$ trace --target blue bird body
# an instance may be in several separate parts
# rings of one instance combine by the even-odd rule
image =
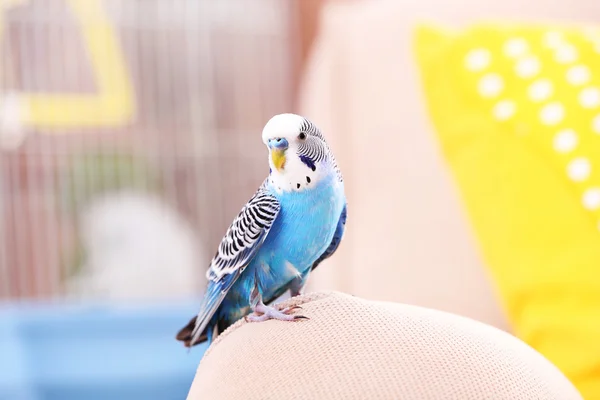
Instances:
[[[272,135],[263,139],[271,151],[271,172],[263,184],[234,221],[225,236],[207,274],[209,281],[198,316],[179,332],[178,338],[188,346],[192,346],[204,340],[212,341],[215,327],[220,333],[237,320],[259,310],[270,318],[290,320],[295,319],[263,304],[262,299],[266,299],[267,304],[280,296],[288,290],[294,295],[299,294],[313,268],[336,251],[344,232],[346,217],[346,201],[343,181],[334,159],[321,134],[308,120],[292,114],[284,114],[287,123],[293,115],[292,123],[299,124],[285,136]],[[296,139],[298,132],[305,137]],[[294,140],[300,143],[296,147]]]
[[[233,322],[247,314],[250,307],[249,301],[255,278],[259,280],[259,287],[263,298],[272,299],[278,297],[279,292],[287,290],[293,280],[308,275],[313,264],[326,250],[333,238],[337,224],[345,204],[343,183],[335,183],[335,176],[331,176],[312,189],[297,193],[289,193],[275,194],[282,205],[281,210],[261,248],[238,280],[233,285],[221,305],[217,317]]]

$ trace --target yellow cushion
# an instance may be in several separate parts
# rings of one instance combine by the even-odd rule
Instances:
[[[491,23],[456,32],[433,26],[422,26],[417,29],[415,47],[427,104],[441,148],[455,177],[467,212],[486,263],[490,269],[517,335],[545,355],[570,378],[586,398],[600,400],[600,31],[575,27],[495,24]]]

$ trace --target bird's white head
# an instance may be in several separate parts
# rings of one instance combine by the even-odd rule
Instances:
[[[264,127],[262,134],[262,140],[269,150],[270,180],[276,189],[284,191],[299,191],[313,186],[330,174],[336,174],[341,181],[341,177],[334,158],[324,137],[318,128],[309,120],[299,115],[287,113],[276,115],[271,118]]]

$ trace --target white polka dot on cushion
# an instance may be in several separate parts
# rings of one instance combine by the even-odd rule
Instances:
[[[527,41],[522,38],[511,38],[505,42],[503,49],[506,56],[514,58],[524,55],[528,51],[529,47]]]
[[[574,181],[579,182],[586,180],[590,176],[591,166],[588,159],[580,157],[573,160],[568,164],[567,169],[567,173],[570,179]]]
[[[587,39],[593,42],[599,41],[600,39],[600,32],[597,28],[591,27],[585,27],[581,29]]]
[[[569,83],[576,86],[585,84],[589,81],[591,76],[590,71],[588,67],[584,65],[576,65],[571,67],[567,71],[566,78]]]
[[[495,118],[502,121],[510,119],[514,115],[516,111],[516,105],[513,101],[507,100],[502,100],[495,105],[493,109],[493,114]]]
[[[582,201],[585,208],[589,210],[595,210],[600,208],[600,188],[590,188],[585,191],[583,195]]]
[[[565,43],[560,45],[555,49],[554,58],[558,63],[565,64],[571,63],[576,61],[578,57],[577,49],[573,46]]]
[[[489,50],[482,48],[477,48],[479,49],[474,49],[468,52],[465,58],[465,67],[470,70],[474,72],[482,71],[489,66],[491,59],[491,53]]]
[[[546,105],[541,109],[540,116],[541,122],[546,125],[552,126],[557,124],[563,120],[564,116],[564,108],[562,104],[557,102],[553,102]]]
[[[564,43],[563,37],[561,33],[556,31],[549,31],[544,34],[543,41],[544,45],[549,48],[555,48],[559,46]]]
[[[590,109],[591,108],[597,108],[600,104],[600,90],[596,87],[589,87],[582,90],[579,95],[579,102],[582,107]]]
[[[489,73],[482,77],[479,82],[478,86],[478,90],[481,96],[486,98],[490,98],[495,97],[500,94],[504,87],[504,83],[502,77],[495,73]]]
[[[596,134],[600,134],[600,115],[596,115],[592,120],[592,129]]]
[[[578,141],[578,137],[576,133],[573,129],[565,129],[558,132],[555,136],[553,142],[553,146],[556,151],[562,153],[566,153],[574,150],[577,145]]]
[[[528,90],[528,94],[531,100],[535,102],[539,102],[545,100],[550,97],[553,92],[553,86],[551,81],[547,79],[539,79],[534,82],[529,86]]]
[[[540,70],[540,63],[538,59],[534,56],[527,56],[517,61],[515,68],[517,75],[522,78],[530,78],[538,74]]]

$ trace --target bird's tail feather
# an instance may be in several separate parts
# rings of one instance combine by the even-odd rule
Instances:
[[[177,336],[178,341],[180,336],[187,338],[189,337],[189,346],[186,342],[186,346],[190,347],[207,339],[208,335],[207,328],[210,329],[209,324],[214,314],[226,295],[227,291],[224,286],[225,282],[221,281],[217,282],[212,282],[208,285],[207,290],[202,301],[198,315],[189,322],[187,326],[180,331]]]
[[[198,317],[194,316],[185,327],[184,327],[177,333],[176,338],[179,341],[183,342],[186,347],[190,348],[194,345],[202,343],[208,339],[208,329],[210,329],[210,326],[208,326],[196,341],[196,342],[192,344],[192,337],[193,337],[192,333],[196,324],[196,318]]]

